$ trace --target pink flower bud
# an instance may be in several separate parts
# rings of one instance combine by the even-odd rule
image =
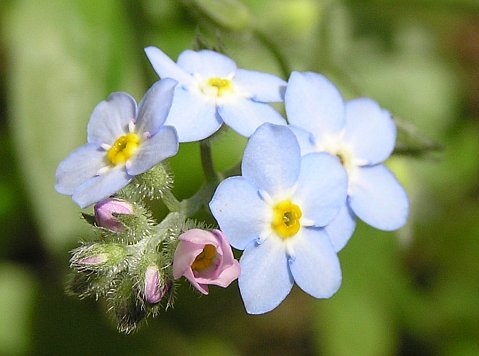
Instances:
[[[99,266],[105,264],[108,260],[108,255],[104,253],[100,253],[100,254],[89,256],[81,259],[76,263],[80,266],[90,267]]]
[[[118,199],[112,198],[108,198],[104,200],[97,203],[94,208],[96,222],[98,226],[105,228],[112,231],[119,232],[123,231],[124,225],[112,214],[126,214],[128,215],[133,213],[133,209],[130,203],[126,201]]]
[[[73,254],[71,260],[72,266],[78,270],[100,270],[104,268],[109,268],[117,265],[123,261],[126,257],[125,246],[115,243],[94,243],[92,244],[86,244],[72,251]]]
[[[230,246],[222,232],[218,230],[214,230],[211,232],[199,229],[192,229],[187,231],[179,236],[179,242],[174,256],[173,267],[173,277],[177,279],[183,276],[188,279],[193,286],[203,294],[208,294],[208,284],[219,285],[217,286],[226,287],[233,281],[238,278],[240,271],[239,263],[235,260]]]
[[[163,283],[160,277],[159,269],[156,265],[152,265],[147,268],[145,272],[144,289],[144,293],[145,301],[151,304],[155,304],[159,303],[162,298],[168,291],[171,285]]]

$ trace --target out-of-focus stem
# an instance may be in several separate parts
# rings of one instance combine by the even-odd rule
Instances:
[[[282,73],[283,79],[288,79],[289,75],[290,75],[291,71],[290,67],[285,57],[282,53],[280,49],[273,40],[270,39],[265,33],[258,29],[255,29],[254,32],[255,35],[262,44],[270,51],[277,61]]]
[[[200,141],[200,151],[202,168],[205,175],[206,181],[208,183],[213,182],[217,182],[218,178],[217,174],[214,169],[212,156],[211,149],[210,145],[208,141]]]

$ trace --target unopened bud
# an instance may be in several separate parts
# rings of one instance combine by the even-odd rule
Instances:
[[[108,255],[104,253],[99,253],[101,254],[89,256],[82,259],[77,262],[80,265],[82,265],[86,267],[91,266],[99,266],[105,264],[108,260]]]
[[[94,244],[80,247],[72,251],[73,255],[71,259],[72,266],[79,270],[85,270],[83,269],[94,270],[101,269],[105,267],[112,267],[121,263],[125,258],[126,254],[124,246],[116,243],[96,243]]]
[[[116,289],[111,295],[109,299],[110,308],[114,313],[116,317],[119,331],[126,333],[129,333],[135,330],[140,322],[145,318],[146,314],[145,310],[138,301],[138,296],[135,289],[135,284],[133,280],[128,277],[126,277],[121,280]]]
[[[130,185],[134,190],[130,193],[132,198],[153,200],[162,198],[166,190],[169,190],[173,182],[173,179],[168,167],[161,162],[144,173],[136,176]]]
[[[156,304],[160,302],[163,297],[168,291],[170,287],[170,284],[164,283],[160,275],[159,268],[155,265],[151,265],[145,270],[144,293],[145,301],[151,304]]]
[[[98,226],[102,227],[115,232],[119,232],[123,231],[125,227],[113,214],[120,214],[131,215],[133,211],[132,205],[128,202],[120,199],[112,198],[108,198],[96,204],[94,208],[96,222]]]

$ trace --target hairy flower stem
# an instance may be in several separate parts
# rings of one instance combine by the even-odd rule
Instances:
[[[186,218],[180,213],[176,212],[171,212],[155,227],[156,233],[147,238],[141,240],[136,244],[127,246],[127,250],[129,255],[143,255],[149,251],[154,251],[160,243],[168,237],[168,230],[175,226],[179,226]]]
[[[202,206],[207,206],[212,197],[217,185],[216,181],[215,183],[207,183],[202,186],[197,193],[196,193],[191,197],[182,201],[181,204],[181,211],[185,216],[190,217],[194,215]]]
[[[162,199],[164,203],[171,213],[172,212],[180,212],[182,209],[181,204],[178,200],[173,194],[170,190],[164,190]]]
[[[206,182],[194,195],[187,199],[179,201],[170,190],[165,190],[162,200],[171,213],[177,212],[186,217],[190,217],[197,213],[202,206],[207,206],[219,182],[219,175],[214,169],[211,149],[208,141],[200,141],[200,151],[202,167],[204,172]]]

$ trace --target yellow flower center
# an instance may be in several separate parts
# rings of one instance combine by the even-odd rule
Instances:
[[[285,240],[296,234],[299,230],[301,226],[300,221],[302,214],[301,210],[298,205],[294,204],[289,200],[284,200],[277,204],[273,208],[273,219],[271,225],[275,233]]]
[[[232,92],[233,86],[231,80],[222,78],[214,77],[207,80],[207,84],[209,88],[208,92],[212,94],[217,97],[220,97],[224,95],[224,94],[228,94]]]
[[[107,152],[107,158],[109,162],[113,165],[117,165],[122,164],[132,157],[137,150],[140,144],[140,140],[139,136],[133,133],[129,133],[125,135],[120,137],[119,137]]]
[[[193,263],[192,262],[191,268],[193,271],[200,272],[204,271],[206,269],[212,265],[215,261],[216,256],[217,254],[216,249],[213,245],[209,244],[206,244],[202,252],[198,255]]]

